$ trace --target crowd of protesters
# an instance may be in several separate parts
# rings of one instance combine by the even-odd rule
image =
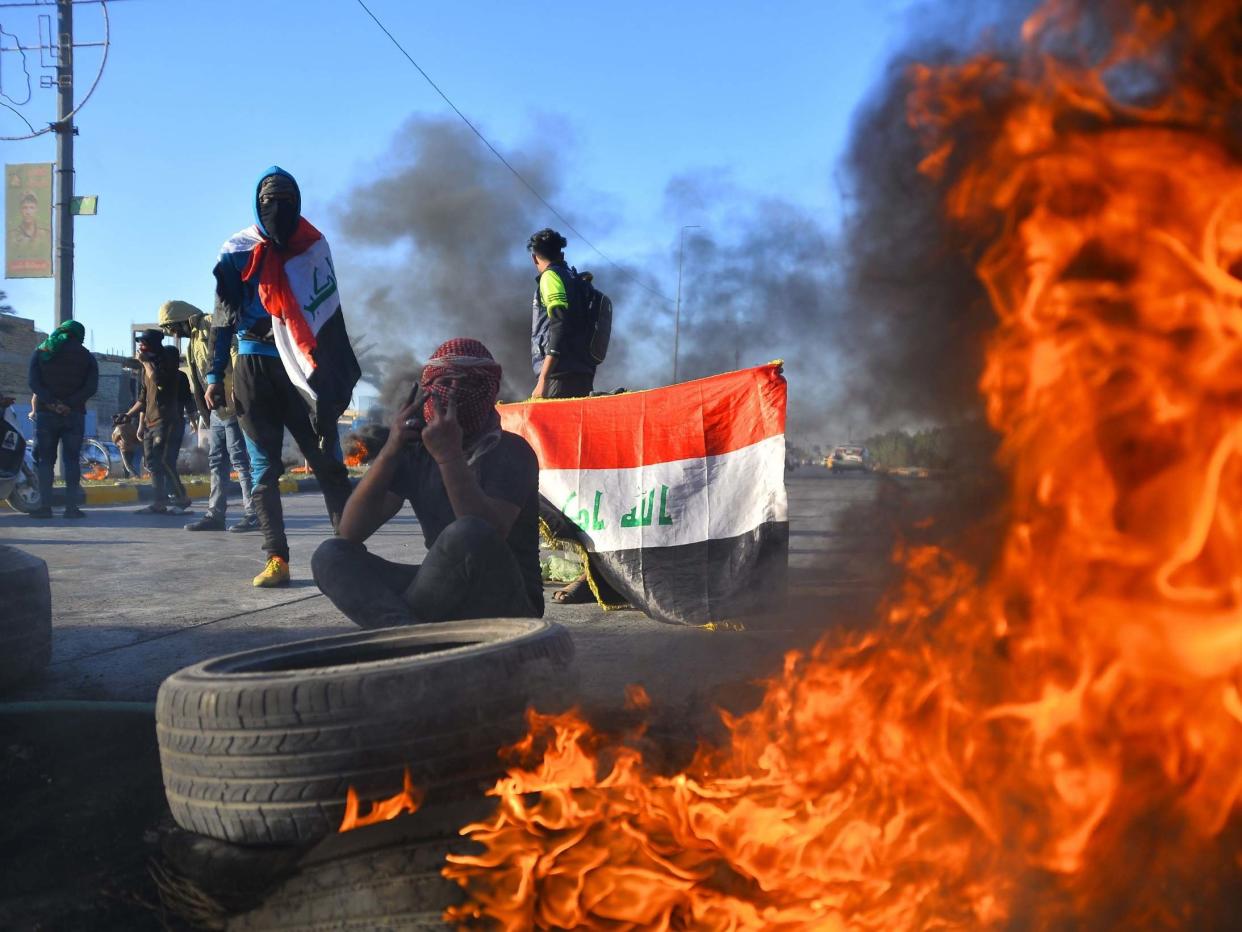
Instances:
[[[346,332],[328,242],[301,214],[301,192],[293,176],[275,166],[262,174],[254,192],[255,222],[227,240],[214,266],[215,302],[211,315],[183,301],[168,301],[159,310],[159,327],[136,335],[139,390],[132,406],[114,419],[113,435],[129,476],[150,471],[153,496],[141,514],[184,515],[192,504],[176,465],[187,426],[208,432],[210,491],[205,514],[185,526],[188,531],[261,530],[264,566],[251,582],[260,589],[288,585],[291,577],[279,486],[285,433],[289,432],[318,482],[334,532],[313,554],[311,569],[317,585],[347,618],[364,627],[492,616],[542,616],[544,607],[539,561],[538,461],[526,440],[502,429],[496,408],[502,369],[482,341],[471,337],[452,338],[435,350],[356,489],[343,462],[336,426],[361,374]],[[526,244],[536,271],[531,334],[534,398],[578,398],[592,393],[597,361],[593,353],[589,279],[566,264],[564,236],[545,228]],[[50,519],[53,466],[58,450],[62,453],[66,518],[81,518],[79,459],[87,401],[97,390],[98,370],[79,323],[70,320],[40,344],[29,364],[42,506],[32,516]],[[409,502],[418,520],[428,552],[420,565],[393,563],[367,552],[366,541]],[[243,515],[230,529],[226,523],[230,473],[237,474]],[[186,356],[163,339],[187,340]],[[573,583],[557,597],[586,588]]]

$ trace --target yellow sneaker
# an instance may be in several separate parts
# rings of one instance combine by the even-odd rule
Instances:
[[[262,572],[254,577],[252,586],[260,588],[270,588],[289,585],[290,575],[288,563],[285,559],[277,556],[271,556]]]

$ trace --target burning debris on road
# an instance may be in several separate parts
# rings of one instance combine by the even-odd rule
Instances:
[[[376,445],[374,441],[370,442],[361,433],[352,432],[345,437],[343,444],[344,464],[348,467],[356,467],[364,465],[370,462],[374,457],[373,449],[378,450],[382,444]]]

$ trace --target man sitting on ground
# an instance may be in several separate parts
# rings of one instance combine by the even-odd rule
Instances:
[[[415,395],[397,414],[386,442],[345,506],[336,537],[322,543],[311,560],[315,581],[326,596],[354,623],[367,628],[483,617],[542,617],[543,601],[538,546],[538,460],[524,438],[501,430],[495,406],[502,371],[486,347],[475,339],[454,339],[438,348],[424,369]],[[369,553],[363,543],[409,501],[423,530],[428,553],[421,565],[396,564]]]

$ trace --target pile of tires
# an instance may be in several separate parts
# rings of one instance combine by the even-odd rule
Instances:
[[[336,832],[342,818],[349,787],[367,801],[400,793],[407,767],[415,784],[430,791],[471,790],[500,773],[496,750],[523,736],[527,704],[561,703],[571,687],[572,640],[561,626],[538,619],[487,619],[377,630],[309,640],[219,657],[178,671],[162,683],[156,705],[157,730],[166,795],[174,820],[184,829],[238,844],[294,844]]]
[[[0,545],[0,690],[21,684],[45,668],[50,661],[52,645],[51,636],[51,592],[47,564],[41,559],[9,545]]]

